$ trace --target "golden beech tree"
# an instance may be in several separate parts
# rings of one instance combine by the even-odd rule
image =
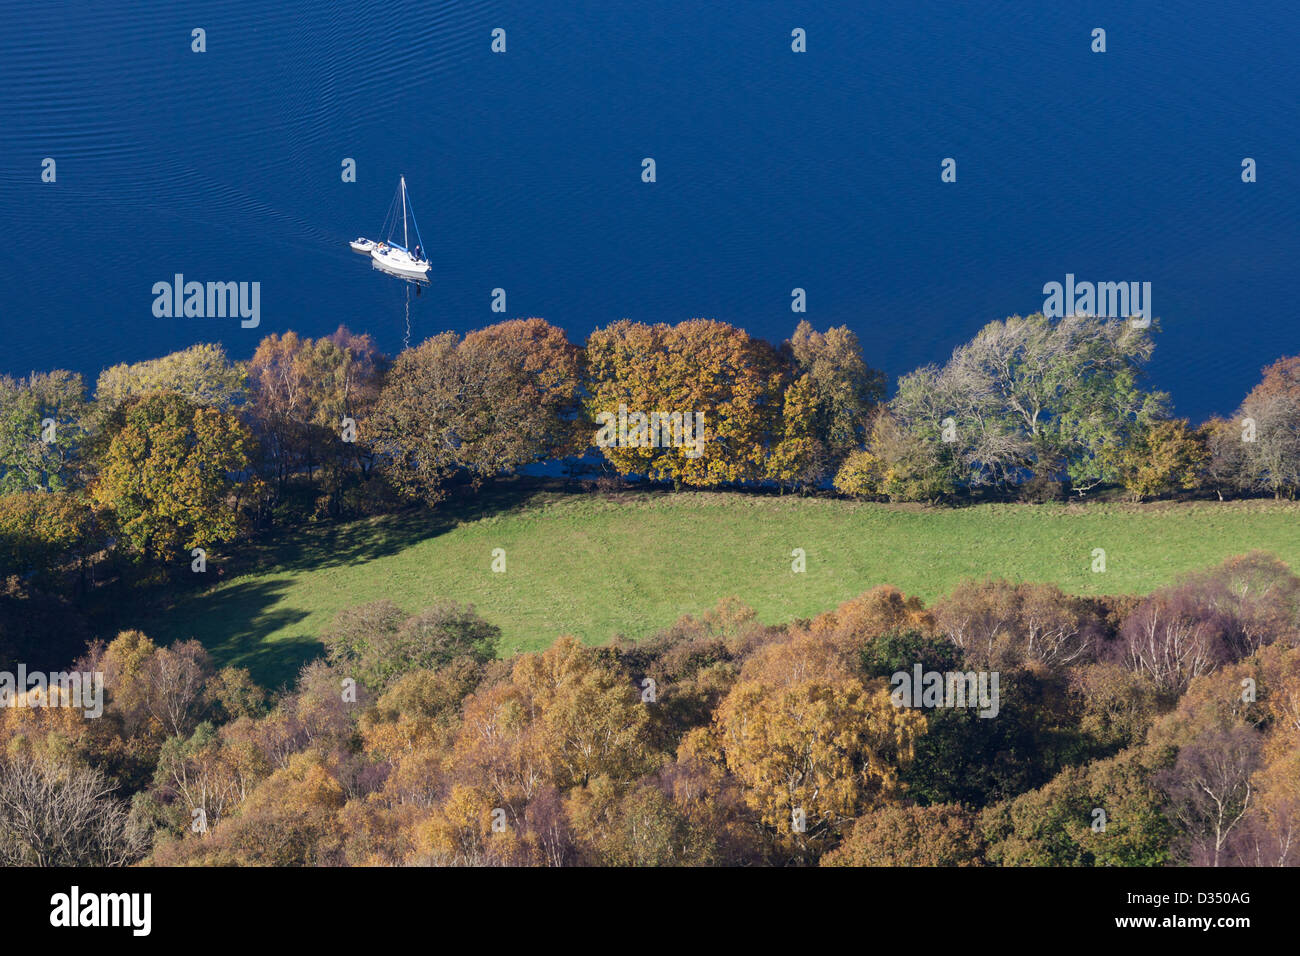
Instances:
[[[621,787],[652,767],[657,759],[649,740],[649,713],[630,677],[598,650],[585,647],[572,637],[564,637],[542,654],[524,654],[516,660],[510,678],[467,698],[453,749],[451,772],[456,781],[487,789],[513,822],[521,825],[527,804],[548,786],[565,790],[586,784],[593,776],[606,776]]]
[[[674,326],[642,324],[624,320],[592,333],[585,348],[587,397],[584,406],[592,422],[600,415],[703,415],[701,433],[664,442],[661,430],[631,428],[601,450],[618,471],[696,487],[708,487],[764,477],[771,440],[782,411],[782,389],[789,374],[773,346],[725,323],[697,318]]]
[[[526,318],[499,323],[467,334],[457,349],[458,360],[481,397],[472,407],[479,419],[474,429],[473,457],[466,463],[476,475],[488,476],[528,462],[556,458],[582,451],[585,447],[576,418],[580,372],[580,354],[562,330],[540,318]]]
[[[803,374],[785,389],[779,435],[766,466],[768,477],[778,482],[781,487],[799,489],[815,486],[825,475],[829,468],[830,452],[817,433],[815,384],[810,374]]]
[[[900,794],[899,771],[913,759],[915,739],[926,731],[926,718],[917,710],[894,707],[884,680],[863,681],[859,671],[862,650],[872,638],[901,628],[925,626],[931,623],[920,602],[890,587],[878,587],[813,620],[808,631],[798,630],[756,649],[743,666],[739,681],[715,711],[714,731],[726,766],[744,786],[746,802],[773,832],[779,845],[800,855],[814,855],[831,843],[848,820]]]
[[[898,771],[912,759],[916,737],[925,732],[926,720],[918,711],[894,707],[884,680],[864,682],[847,671],[841,656],[832,649],[805,670],[781,674],[780,655],[771,655],[758,677],[744,675],[718,708],[715,718],[727,767],[745,787],[745,798],[782,845],[800,854],[814,853],[827,844],[847,821],[899,793]],[[824,642],[807,635],[801,643],[807,652]]]

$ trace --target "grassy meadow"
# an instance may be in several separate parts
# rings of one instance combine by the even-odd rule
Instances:
[[[341,607],[387,598],[412,612],[443,598],[473,603],[484,617],[502,629],[501,652],[540,649],[565,632],[598,644],[617,634],[644,637],[686,613],[701,613],[725,596],[738,596],[770,624],[814,615],[877,584],[888,583],[932,601],[966,578],[992,577],[1052,582],[1074,593],[1146,593],[1186,572],[1253,549],[1267,550],[1300,568],[1300,504],[1266,502],[1044,505],[988,504],[956,509],[723,493],[628,492],[604,495],[515,490],[480,497],[472,514],[450,508],[298,530],[237,558],[244,571],[228,573],[215,587],[189,592],[131,622],[160,642],[197,637],[219,663],[246,666],[267,685],[290,681],[300,664],[321,652],[318,636]],[[791,552],[798,547],[806,552],[806,573],[793,573]],[[1091,571],[1093,548],[1106,550],[1106,572]],[[492,572],[492,551],[506,549],[506,572]],[[218,555],[209,564],[209,575],[223,566]]]

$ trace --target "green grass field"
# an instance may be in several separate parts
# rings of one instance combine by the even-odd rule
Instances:
[[[1146,593],[1186,572],[1252,549],[1267,550],[1300,569],[1300,505],[1269,502],[1035,505],[1002,504],[950,509],[717,493],[629,493],[611,496],[516,493],[493,511],[457,517],[448,510],[307,529],[260,548],[254,571],[191,594],[135,623],[161,643],[197,636],[220,663],[247,666],[265,684],[290,681],[298,665],[321,651],[317,638],[340,608],[387,597],[412,612],[443,597],[471,603],[503,632],[502,652],[543,648],[564,632],[598,644],[616,634],[643,637],[686,613],[702,613],[724,596],[737,595],[770,624],[817,614],[877,584],[889,583],[931,601],[964,579],[990,576],[1053,582],[1074,593]],[[806,551],[807,573],[793,574],[791,551]],[[506,573],[490,570],[494,548],[506,549]],[[1107,570],[1091,572],[1093,548],[1105,548]]]

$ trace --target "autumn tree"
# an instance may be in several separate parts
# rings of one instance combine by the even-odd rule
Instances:
[[[782,350],[789,358],[791,382],[785,390],[781,419],[768,468],[769,476],[789,487],[812,486],[833,475],[842,462],[862,444],[874,412],[885,393],[884,375],[868,367],[863,360],[857,336],[843,325],[821,333],[803,320]]]
[[[315,411],[311,406],[304,353],[310,346],[310,340],[304,340],[292,331],[283,335],[273,334],[260,342],[249,365],[250,404],[249,414],[261,438],[260,445],[270,462],[270,468],[282,490],[290,475],[310,460],[311,424]]]
[[[1215,416],[1201,426],[1199,434],[1207,455],[1202,470],[1202,482],[1208,488],[1214,490],[1219,500],[1224,501],[1225,495],[1234,493],[1242,489],[1246,471],[1244,438],[1248,431],[1246,425]]]
[[[1098,661],[1070,668],[1068,675],[1071,695],[1075,701],[1079,730],[1093,740],[1102,751],[1116,750],[1141,743],[1160,709],[1161,701],[1152,684],[1141,675],[1113,661]]]
[[[148,636],[137,630],[122,631],[109,644],[96,643],[78,663],[78,670],[102,673],[107,697],[106,715],[122,722],[127,733],[134,737],[149,738],[158,743],[170,736],[188,736],[207,714],[213,701],[206,683],[213,675],[213,666],[205,649],[195,640],[179,642],[167,647],[158,647]]]
[[[800,322],[787,345],[794,362],[796,378],[805,376],[812,385],[815,432],[831,451],[836,461],[842,460],[849,450],[861,444],[876,406],[885,399],[886,376],[864,363],[858,336],[845,326],[834,327],[820,334],[805,320]]]
[[[455,784],[431,817],[421,827],[415,845],[416,861],[426,865],[457,866],[479,866],[508,865],[517,851],[517,831],[507,829],[493,831],[494,797],[487,788]]]
[[[1135,673],[1145,676],[1163,693],[1176,695],[1182,692],[1195,677],[1212,671],[1227,658],[1233,623],[1230,616],[1209,606],[1191,588],[1170,588],[1152,594],[1123,622],[1117,651],[1125,665]]]
[[[154,855],[154,863],[162,865],[193,864],[223,866],[306,866],[324,863],[329,838],[338,831],[338,819],[345,802],[344,791],[325,758],[319,753],[305,752],[292,755],[284,766],[275,770],[240,803],[238,812],[225,816],[206,839],[189,839],[163,844]]]
[[[1251,780],[1254,793],[1253,809],[1230,836],[1227,845],[1230,862],[1234,865],[1251,866],[1293,866],[1300,862],[1300,750],[1296,746],[1297,727],[1292,723],[1274,726],[1265,739],[1261,763]],[[1293,650],[1288,654],[1291,658],[1292,697],[1294,695],[1294,673],[1300,670],[1300,655]]]
[[[526,464],[572,453],[581,443],[575,439],[578,378],[578,353],[560,330],[537,318],[499,324],[470,334],[462,341],[452,332],[433,337],[399,355],[364,433],[382,455],[394,483],[407,494],[435,504],[444,495],[444,485],[456,474],[465,474],[474,482],[513,471]]]
[[[809,623],[809,631],[815,635],[828,635],[831,642],[844,653],[843,661],[855,662],[869,639],[900,631],[915,630],[928,633],[933,630],[935,623],[932,613],[926,609],[920,598],[906,595],[891,585],[880,585],[842,603],[833,610],[819,615]]]
[[[456,350],[464,379],[478,394],[467,395],[472,425],[467,435],[462,435],[463,462],[473,475],[484,477],[511,472],[524,464],[562,457],[585,448],[585,437],[577,421],[580,376],[579,351],[560,329],[537,317],[500,323],[467,334]]]
[[[1262,742],[1258,730],[1242,723],[1231,727],[1204,732],[1179,749],[1175,765],[1158,776],[1157,781],[1167,795],[1169,812],[1179,825],[1183,836],[1182,851],[1191,865],[1218,866],[1222,864],[1229,839],[1251,809],[1255,795],[1252,778],[1259,765]]]
[[[1135,429],[1127,442],[1106,454],[1114,460],[1114,467],[1125,487],[1137,500],[1194,489],[1198,484],[1201,472],[1210,459],[1202,437],[1190,428],[1186,419],[1160,419],[1143,422]]]
[[[857,497],[870,497],[885,494],[886,464],[875,452],[865,449],[856,449],[846,456],[833,478],[833,487],[841,494]]]
[[[597,778],[589,784],[572,792],[566,802],[567,815],[588,863],[600,866],[677,866],[706,864],[712,861],[713,844],[709,837],[692,827],[690,818],[681,806],[652,779],[639,781],[626,789],[617,788],[605,778]]]
[[[889,806],[857,818],[842,844],[822,858],[821,866],[983,866],[984,842],[978,823],[978,815],[958,805],[943,804],[926,807]]]
[[[365,474],[374,463],[365,425],[376,404],[387,363],[369,336],[358,336],[341,326],[332,336],[313,340],[300,337],[295,333],[274,334],[262,340],[249,365],[250,400],[246,411],[260,438],[265,457],[263,466],[283,494],[291,478],[302,476],[311,482],[323,468],[329,493],[328,510],[338,514],[347,470]],[[346,430],[349,440],[345,440],[345,419],[356,426]]]
[[[755,810],[777,844],[796,856],[816,858],[852,818],[895,797],[900,792],[899,773],[912,759],[917,738],[925,731],[925,719],[918,712],[893,706],[885,680],[861,678],[851,648],[843,642],[844,630],[824,629],[817,633],[799,632],[785,641],[767,644],[746,663],[739,681],[719,706],[714,717],[715,733],[728,770],[742,783],[747,804]]]
[[[650,741],[648,708],[628,674],[603,652],[582,646],[574,638],[562,638],[541,654],[525,654],[515,659],[508,680],[488,685],[467,698],[453,748],[452,775],[455,782],[488,789],[496,806],[506,810],[511,827],[523,827],[528,806],[550,787],[564,792],[602,777],[620,789],[655,766],[657,758]]]
[[[1266,552],[1254,551],[1246,554],[1234,556],[1213,567],[1189,573],[1181,578],[1180,583],[1196,593],[1201,603],[1229,616],[1230,620],[1225,628],[1229,654],[1244,657],[1273,642],[1282,641],[1293,645],[1300,641],[1300,577],[1284,562]]]
[[[207,722],[198,725],[190,737],[175,736],[166,742],[160,753],[154,776],[154,794],[171,807],[171,820],[175,835],[208,836],[226,816],[234,814],[260,782],[270,775],[272,769],[266,754],[256,746],[245,724],[231,723],[219,728]]]
[[[0,566],[13,573],[52,579],[62,567],[76,567],[82,574],[83,585],[92,553],[105,546],[104,535],[88,497],[81,491],[65,492],[28,492],[0,496]]]
[[[893,707],[883,683],[870,687],[851,677],[832,681],[810,680],[776,688],[742,680],[723,701],[717,715],[728,767],[746,787],[746,798],[779,842],[809,852],[833,837],[845,823],[859,813],[895,795],[900,765],[911,759],[913,739],[925,727],[923,718]]]
[[[1300,579],[1280,560],[1259,551],[1228,559],[1219,566],[1186,575],[1176,584],[1147,595],[1124,620],[1114,652],[1131,669],[1148,677],[1161,692],[1179,694],[1196,678],[1282,638],[1291,643],[1300,635]]]
[[[1256,774],[1264,766],[1270,692],[1269,669],[1261,668],[1259,659],[1251,658],[1193,678],[1173,709],[1161,716],[1148,735],[1149,746],[1173,757],[1152,779],[1165,798],[1164,809],[1177,831],[1173,846],[1176,860],[1198,866],[1225,866],[1233,857],[1234,841],[1257,813]]]
[[[1054,585],[987,580],[982,582],[965,582],[934,606],[935,619],[941,632],[965,651],[967,661],[973,666],[987,668],[1035,662],[1056,668],[1078,661],[1085,661],[1096,653],[1102,626],[1084,600],[1067,595]]]
[[[245,525],[239,507],[241,494],[254,494],[256,483],[245,477],[256,451],[250,430],[232,414],[213,408],[198,408],[177,394],[153,393],[127,402],[113,414],[103,436],[98,475],[91,491],[94,502],[108,511],[121,540],[146,557],[165,556],[180,550],[211,546],[233,539]]]
[[[1295,497],[1300,489],[1300,355],[1281,359],[1266,368],[1262,380],[1245,399],[1235,418],[1243,425],[1242,469],[1238,483],[1244,490],[1269,492],[1276,498]]]
[[[618,421],[625,412],[628,419],[626,440],[620,432],[614,441],[602,442],[602,452],[620,474],[635,474],[695,487],[708,487],[764,477],[768,452],[781,415],[786,372],[775,348],[726,323],[697,318],[674,326],[642,324],[624,320],[592,333],[586,345],[585,408],[590,421]],[[652,433],[650,415],[702,415],[693,434],[671,432],[668,441]]]
[[[770,456],[766,464],[766,475],[784,488],[802,489],[816,486],[826,475],[830,469],[833,458],[831,450],[817,429],[814,383],[811,376],[804,374],[785,389],[779,430]]]
[[[247,371],[243,363],[231,363],[221,344],[198,344],[157,359],[130,364],[118,364],[102,371],[96,384],[95,398],[105,416],[128,399],[156,391],[175,392],[197,406],[229,410],[242,404],[246,395]]]

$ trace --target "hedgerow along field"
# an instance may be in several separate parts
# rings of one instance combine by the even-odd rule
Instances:
[[[548,491],[513,495],[496,510],[481,501],[475,514],[435,510],[308,528],[259,547],[251,570],[189,594],[135,622],[159,643],[196,637],[211,651],[217,664],[245,666],[266,686],[290,682],[299,666],[322,652],[319,636],[343,607],[386,598],[412,612],[444,598],[474,604],[485,618],[502,629],[501,654],[541,649],[565,633],[599,644],[618,634],[643,638],[687,613],[703,613],[724,597],[737,596],[769,624],[815,615],[884,582],[931,602],[964,579],[991,577],[1054,583],[1072,594],[1147,593],[1190,571],[1254,549],[1265,550],[1300,569],[1300,504],[1262,501],[1125,504],[993,504],[947,508],[704,492],[634,492],[576,495]],[[792,572],[793,549],[806,551],[806,573]],[[1106,550],[1106,572],[1091,571],[1095,547]],[[506,551],[505,573],[490,570],[496,547]]]

